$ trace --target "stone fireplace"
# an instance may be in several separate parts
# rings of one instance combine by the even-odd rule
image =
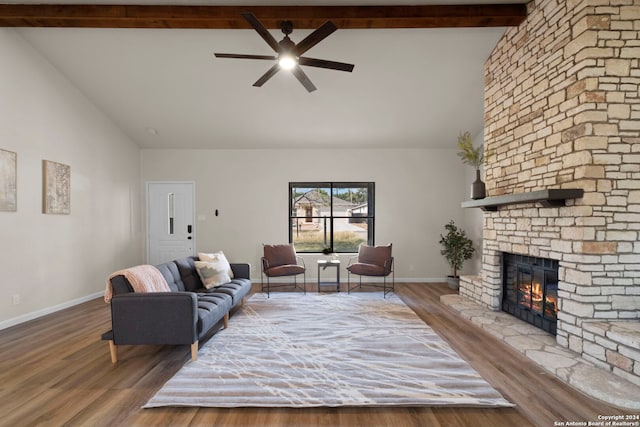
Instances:
[[[558,268],[556,342],[586,359],[640,385],[640,351],[622,346],[605,337],[597,337],[588,325],[592,322],[640,321],[640,7],[635,0],[544,0],[530,2],[528,17],[520,27],[508,29],[485,64],[485,148],[494,152],[484,172],[488,199],[551,189],[581,189],[584,194],[557,204],[523,203],[505,204],[483,214],[482,278],[471,288],[461,289],[461,294],[493,310],[500,310],[503,302],[503,253],[556,260]]]

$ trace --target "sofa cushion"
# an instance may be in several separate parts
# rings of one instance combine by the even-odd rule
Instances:
[[[229,311],[232,305],[232,300],[230,296],[222,293],[216,293],[212,294],[197,294],[197,309],[198,313],[197,326],[198,338],[200,338],[204,335],[219,321],[223,318],[225,314]]]
[[[161,273],[164,277],[172,292],[185,291],[184,283],[182,281],[180,274],[176,265],[174,262],[168,262],[156,266]]]
[[[207,291],[208,292],[222,293],[228,295],[232,298],[232,305],[235,306],[247,295],[248,295],[251,289],[251,283],[249,279],[239,278],[235,278],[229,282]]]
[[[186,291],[194,292],[204,287],[202,282],[197,272],[194,261],[198,259],[194,257],[188,257],[173,261],[176,265],[178,269],[181,279],[184,285]]]
[[[226,266],[222,265],[218,262],[196,261],[194,263],[201,280],[205,288],[209,289],[217,287],[225,283],[228,283],[231,279],[228,274]]]

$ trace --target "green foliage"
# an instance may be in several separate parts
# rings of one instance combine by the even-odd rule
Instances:
[[[306,252],[320,252],[325,253],[324,250],[328,249],[328,254],[344,252],[358,252],[358,248],[361,243],[367,243],[366,238],[353,232],[334,232],[334,248],[328,248],[323,242],[323,236],[322,232],[313,231],[315,232],[305,231],[294,237],[294,242],[296,251],[301,253]]]
[[[484,152],[483,146],[474,147],[472,143],[470,133],[467,131],[460,135],[457,142],[460,151],[457,154],[465,164],[469,164],[477,169],[482,165],[487,162],[493,153],[490,151]]]
[[[367,190],[366,188],[350,188],[345,191],[341,189],[335,192],[334,196],[336,197],[354,204],[360,204],[367,203],[368,199]]]
[[[465,231],[457,227],[452,219],[445,227],[447,234],[440,236],[440,243],[443,247],[441,253],[445,258],[453,270],[453,276],[458,278],[458,270],[461,269],[464,262],[472,257],[475,250],[473,243],[466,235]]]
[[[294,187],[292,190],[292,197],[296,202],[305,196],[310,198],[316,202],[324,202],[328,206],[330,202],[330,189],[325,187],[318,187],[308,188]],[[368,193],[367,188],[355,187],[350,188],[336,187],[333,192],[333,197],[339,198],[354,204],[362,204],[368,202]]]

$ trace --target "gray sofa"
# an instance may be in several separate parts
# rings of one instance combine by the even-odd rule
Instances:
[[[127,279],[121,275],[116,276],[111,279],[113,294],[111,301],[112,329],[102,335],[102,339],[109,342],[112,363],[116,363],[118,359],[117,352],[117,345],[190,345],[192,360],[197,360],[198,341],[213,332],[213,328],[222,320],[226,329],[230,310],[244,303],[251,289],[250,272],[249,264],[231,264],[234,277],[230,282],[211,289],[204,288],[195,266],[196,257],[189,257],[161,264],[156,266],[171,288],[171,292],[135,293]]]

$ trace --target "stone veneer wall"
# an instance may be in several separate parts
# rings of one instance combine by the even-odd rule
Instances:
[[[499,310],[501,294],[501,252],[507,252],[557,259],[560,263],[558,343],[579,353],[587,359],[637,382],[640,377],[640,363],[631,359],[621,360],[611,344],[586,332],[582,324],[588,320],[640,319],[640,24],[640,6],[637,0],[538,0],[530,2],[528,18],[520,27],[508,29],[485,64],[485,147],[495,153],[485,171],[488,195],[493,196],[553,188],[583,188],[584,198],[569,201],[565,208],[544,208],[534,204],[506,206],[484,214],[482,290],[469,292],[467,296],[495,310]]]

